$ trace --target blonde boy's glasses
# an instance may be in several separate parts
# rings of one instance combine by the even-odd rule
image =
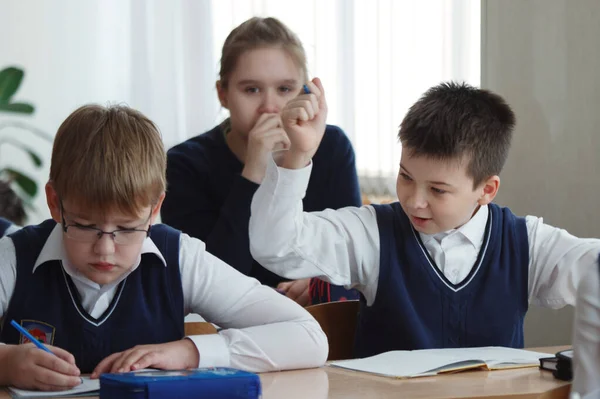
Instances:
[[[64,209],[62,204],[62,200],[59,200],[61,209],[61,214],[63,229],[64,232],[67,237],[75,241],[90,243],[93,243],[100,239],[104,234],[111,235],[115,244],[124,246],[131,245],[140,244],[149,236],[150,228],[146,230],[133,228],[131,229],[120,229],[112,231],[104,231],[95,227],[80,225],[76,223],[71,224],[67,224],[64,217]],[[150,214],[144,225],[150,220],[151,212]]]

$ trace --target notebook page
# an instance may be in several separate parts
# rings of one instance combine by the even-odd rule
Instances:
[[[347,360],[331,362],[329,365],[393,377],[410,377],[422,375],[433,375],[444,366],[466,361],[472,359],[466,358],[461,358],[459,353],[448,352],[428,353],[429,350],[419,350],[415,351],[393,351],[362,359]]]
[[[88,377],[82,377],[82,383],[79,385],[69,390],[57,391],[32,391],[9,387],[12,396],[19,398],[48,398],[53,397],[60,398],[74,396],[93,396],[98,394],[100,387],[99,379],[91,379]]]
[[[331,362],[330,365],[354,370],[395,377],[412,377],[428,375],[433,375],[448,368],[454,369],[458,367],[463,368],[471,368],[477,365],[487,364],[491,368],[500,364],[529,365],[539,365],[539,358],[549,356],[547,354],[510,348],[496,347],[483,347],[481,348],[466,348],[434,349],[407,351],[393,351],[366,358]]]
[[[465,348],[464,350],[470,353],[475,353],[484,360],[490,369],[507,368],[525,366],[539,366],[539,359],[550,356],[549,354],[513,348],[497,347],[484,347],[482,348]]]

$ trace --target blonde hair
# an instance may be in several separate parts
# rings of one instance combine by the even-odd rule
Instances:
[[[258,48],[271,47],[278,47],[287,52],[297,66],[302,72],[304,80],[308,81],[306,62],[306,55],[302,44],[297,35],[279,20],[271,17],[265,18],[257,17],[253,17],[232,30],[226,39],[222,49],[221,63],[219,72],[221,84],[223,88],[227,88],[229,77],[234,70],[240,56],[246,51]]]
[[[141,113],[126,106],[116,105],[106,107],[92,104],[82,106],[69,115],[59,128],[54,141],[51,161],[50,180],[56,192],[62,200],[66,198],[77,203],[83,209],[105,213],[116,210],[128,215],[138,215],[143,208],[156,203],[166,187],[166,154],[160,134],[155,124]]]

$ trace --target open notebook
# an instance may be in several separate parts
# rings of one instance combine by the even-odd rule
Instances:
[[[406,351],[392,351],[366,358],[329,362],[330,366],[332,366],[397,378],[410,378],[424,376],[428,376],[477,368],[483,368],[489,370],[539,366],[539,358],[548,357],[548,354],[524,350],[501,347],[482,347],[478,348],[467,348],[433,349]]]
[[[98,396],[100,387],[99,379],[91,379],[88,377],[82,377],[82,383],[79,385],[69,390],[57,391],[32,391],[20,389],[12,387],[8,388],[10,393],[13,398],[66,398],[73,397],[94,396]]]

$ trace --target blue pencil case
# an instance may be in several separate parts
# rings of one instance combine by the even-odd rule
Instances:
[[[185,370],[143,370],[125,373],[109,373],[100,375],[100,399],[169,399],[173,398],[184,399],[257,399],[261,396],[261,384],[258,374],[230,368],[217,367]]]

